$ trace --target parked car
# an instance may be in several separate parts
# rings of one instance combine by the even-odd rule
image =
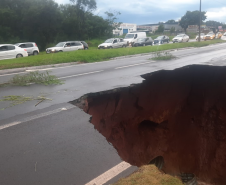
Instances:
[[[226,40],[226,31],[222,36],[221,38],[222,40]]]
[[[178,35],[172,39],[173,44],[174,43],[179,42],[188,42],[189,40],[189,36],[185,34],[180,34]]]
[[[103,43],[98,46],[98,49],[105,49],[120,48],[125,47],[127,46],[127,42],[122,39],[116,38],[112,38],[108,39]]]
[[[19,47],[27,50],[28,55],[38,55],[39,53],[39,49],[36,43],[32,42],[28,42],[24,43],[20,43],[14,44]]]
[[[26,50],[27,49],[23,49],[14,45],[8,44],[1,44],[0,47],[0,60],[9,59],[15,58],[26,57],[28,56],[28,54]]]
[[[83,44],[84,48],[84,50],[90,49],[89,48],[88,44],[84,41],[78,41],[81,42]]]
[[[133,46],[133,45],[138,39],[142,38],[146,38],[147,36],[146,37],[146,32],[129,32],[131,33],[127,33],[124,39],[124,41],[126,41],[128,46],[131,45],[129,46]]]
[[[213,40],[215,38],[215,34],[212,32],[210,32],[206,35],[205,35],[204,39],[205,41],[208,40]]]
[[[66,52],[78,50],[83,50],[84,48],[83,44],[81,42],[77,41],[65,41],[67,42],[62,42],[58,43],[55,47],[47,48],[46,51],[47,54],[52,53],[62,52]]]
[[[221,32],[217,32],[215,37],[216,39],[220,39],[222,37],[222,33]]]
[[[152,45],[153,43],[153,39],[150,37],[146,37],[148,38],[142,38],[138,39],[136,42],[135,41],[133,45],[134,47],[141,46]]]
[[[166,42],[167,43],[169,43],[169,39],[170,40],[168,36],[164,35],[162,36],[158,36],[155,40],[154,38],[154,43],[152,44],[162,44]]]
[[[205,40],[204,39],[205,35],[204,33],[200,33],[200,40]],[[198,41],[199,39],[199,35],[196,36],[196,41]]]

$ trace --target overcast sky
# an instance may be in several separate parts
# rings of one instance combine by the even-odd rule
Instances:
[[[199,4],[200,0],[96,0],[97,4],[97,10],[93,13],[104,17],[104,12],[109,10],[113,11],[115,10],[121,12],[121,16],[118,16],[118,21],[126,23],[130,23],[143,24],[153,23],[164,22],[170,19],[179,20],[188,10],[193,11],[199,9]],[[207,11],[207,20],[214,20],[226,23],[226,0],[202,0],[202,11]],[[69,0],[55,0],[56,3],[62,4],[69,3]]]

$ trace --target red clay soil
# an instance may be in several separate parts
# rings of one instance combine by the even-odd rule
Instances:
[[[121,158],[133,165],[140,166],[148,163],[158,156],[164,157],[164,164],[163,171],[174,176],[183,173],[194,173],[202,182],[224,185],[226,184],[226,67],[202,66],[190,66],[170,71],[161,71],[141,76],[146,79],[140,84],[124,88],[103,92],[90,94],[85,96],[74,102],[79,107],[92,116],[91,122],[94,126],[116,149]]]

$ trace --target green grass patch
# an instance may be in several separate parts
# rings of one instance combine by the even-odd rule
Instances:
[[[128,177],[126,178],[121,179],[116,183],[112,185],[183,185],[182,181],[179,178],[170,176],[170,175],[165,174],[157,169],[154,165],[148,165],[140,168],[139,169],[139,170]]]
[[[153,60],[170,60],[178,58],[177,57],[166,51],[164,52],[156,52],[154,53],[154,57],[150,59]]]
[[[220,39],[216,39],[214,40],[203,42],[196,42],[182,43],[168,44],[151,46],[141,47],[134,47],[130,48],[130,47],[125,48],[100,50],[94,48],[89,50],[81,50],[70,52],[64,52],[49,54],[45,54],[43,53],[39,55],[35,56],[31,56],[22,58],[6,60],[1,60],[0,63],[0,70],[2,69],[6,69],[24,67],[36,66],[45,65],[50,65],[63,63],[78,62],[96,62],[108,60],[112,58],[117,57],[131,55],[146,53],[149,53],[158,51],[162,51],[166,50],[183,48],[188,47],[201,47],[213,44],[226,42]]]
[[[41,102],[45,100],[50,100],[51,102],[51,99],[41,96],[36,97],[30,96],[21,96],[11,95],[9,96],[4,96],[1,100],[0,98],[0,102],[9,102],[9,106],[5,107],[0,109],[1,111],[11,107],[13,107],[17,105],[18,105],[31,101],[35,100],[39,101],[33,106],[36,106],[41,103]]]
[[[23,75],[15,75],[9,82],[4,84],[0,84],[1,86],[12,85],[23,86],[27,86],[33,84],[53,85],[58,85],[63,84],[63,81],[59,79],[54,75],[50,75],[49,72],[50,71],[44,71],[46,72],[42,73],[38,71],[34,72],[31,72],[27,74]]]

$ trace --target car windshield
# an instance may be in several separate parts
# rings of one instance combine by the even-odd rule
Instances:
[[[20,44],[18,43],[14,44],[14,45],[18,46]]]
[[[183,37],[185,35],[178,35],[175,37]]]
[[[226,36],[226,33],[224,33],[224,36]]]
[[[63,47],[65,43],[66,42],[62,42],[58,43],[55,47]]]
[[[165,36],[159,36],[155,39],[161,39]]]
[[[127,34],[125,37],[125,39],[132,38],[134,38],[134,34]]]
[[[104,42],[105,43],[112,43],[114,39],[109,39]]]
[[[143,38],[138,39],[139,42],[142,42],[146,40]]]

